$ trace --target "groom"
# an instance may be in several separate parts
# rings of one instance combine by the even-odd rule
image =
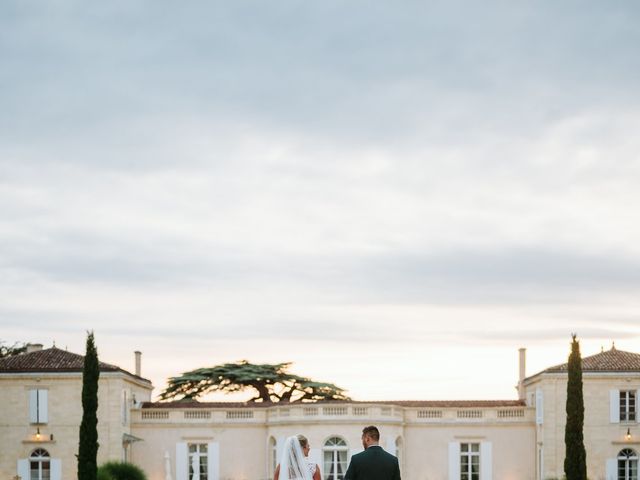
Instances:
[[[400,474],[399,465],[397,457],[386,452],[378,445],[380,436],[379,431],[374,425],[363,428],[362,441],[365,451],[353,456],[343,480],[400,480]]]

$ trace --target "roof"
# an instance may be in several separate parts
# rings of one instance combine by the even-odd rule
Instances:
[[[397,406],[419,408],[487,408],[510,407],[521,407],[526,406],[526,402],[519,400],[446,400],[424,401],[409,401],[405,400],[395,401],[356,401],[291,403],[251,402],[202,402],[191,400],[189,401],[151,402],[146,402],[142,404],[142,408],[176,409],[199,408],[207,409],[218,408],[265,408],[279,406],[303,406],[307,407],[329,405],[353,404],[382,405]]]
[[[582,358],[582,372],[640,372],[640,354],[618,350],[614,345],[611,349],[591,356]],[[568,370],[568,362],[545,369],[529,378],[546,373],[566,373]]]
[[[0,359],[0,374],[7,373],[47,373],[70,372],[82,372],[84,365],[84,356],[63,350],[56,347],[11,356]],[[120,372],[141,380],[150,383],[148,379],[135,375],[114,365],[102,362],[99,362],[99,368],[100,372]]]

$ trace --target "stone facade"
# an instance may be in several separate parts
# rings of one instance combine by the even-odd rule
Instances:
[[[104,363],[99,384],[99,462],[127,459],[143,468],[151,480],[192,480],[194,469],[202,472],[201,480],[265,480],[271,478],[284,438],[302,432],[311,442],[311,458],[320,465],[324,479],[338,480],[351,455],[362,450],[360,439],[362,427],[375,423],[381,430],[381,446],[399,457],[404,480],[461,480],[467,461],[478,476],[470,475],[466,480],[544,480],[563,477],[566,384],[566,365],[555,366],[525,379],[524,374],[524,354],[521,350],[520,399],[500,401],[406,401],[303,404],[253,404],[181,402],[150,403],[152,387],[146,379]],[[78,361],[55,350],[56,362],[39,362],[46,355],[53,356],[50,349],[26,354],[12,363],[0,359],[0,478],[31,478],[28,467],[42,465],[28,459],[39,450],[47,451],[52,480],[76,478],[75,457],[81,413],[81,373],[60,360]],[[590,480],[628,480],[618,467],[637,467],[637,456],[618,461],[621,452],[640,452],[640,429],[637,412],[640,383],[640,355],[611,350],[583,359],[585,411],[585,440]]]
[[[380,428],[382,447],[398,455],[404,477],[411,479],[447,479],[450,464],[459,460],[459,452],[452,459],[450,452],[454,445],[471,443],[482,445],[480,464],[484,466],[485,478],[533,480],[534,463],[530,453],[535,450],[533,409],[512,402],[425,402],[353,403],[229,408],[222,404],[172,405],[169,409],[157,403],[148,405],[133,414],[132,433],[146,440],[135,445],[133,460],[149,472],[151,478],[164,479],[162,458],[168,454],[172,466],[186,464],[180,457],[180,444],[208,444],[208,450],[215,449],[218,462],[209,462],[209,478],[221,480],[258,480],[270,478],[273,473],[278,448],[287,436],[303,433],[311,444],[310,457],[319,465],[325,479],[330,470],[325,461],[331,454],[325,447],[329,439],[338,437],[344,441],[347,458],[362,450],[360,437],[363,426],[374,424]],[[172,472],[176,480],[187,479],[187,470]]]
[[[625,448],[640,454],[640,426],[638,422],[638,399],[640,387],[640,355],[613,349],[583,359],[583,392],[585,407],[584,439],[587,452],[587,470],[591,480],[618,480],[618,455]],[[567,382],[566,364],[546,370],[523,381],[527,403],[536,409],[535,444],[536,471],[541,472],[540,479],[561,478],[563,474],[564,451],[564,430],[566,423],[565,409]],[[626,417],[620,414],[620,392],[631,394]]]
[[[50,367],[46,364],[38,371],[31,371],[27,368],[7,366],[7,360],[0,360],[0,442],[0,479],[13,479],[19,475],[25,479],[29,478],[30,457],[35,450],[45,450],[49,456],[49,465],[44,465],[43,478],[49,468],[51,480],[76,479],[77,465],[75,460],[78,449],[79,427],[82,415],[81,393],[82,387],[81,356],[55,349],[56,363]],[[121,460],[127,455],[133,438],[131,434],[131,413],[142,403],[151,399],[152,386],[149,381],[106,364],[101,364],[98,401],[99,463],[114,459]],[[33,357],[34,363],[46,356],[52,357],[50,349],[23,354],[25,360]]]

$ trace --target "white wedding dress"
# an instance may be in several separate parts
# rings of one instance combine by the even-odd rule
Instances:
[[[280,463],[279,480],[312,480],[316,469],[315,464],[310,463],[304,455],[297,436],[291,436],[286,439],[283,450],[282,457]]]

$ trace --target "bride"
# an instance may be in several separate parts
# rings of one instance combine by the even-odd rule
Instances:
[[[292,436],[287,438],[284,444],[281,462],[277,465],[274,476],[274,480],[321,480],[320,471],[318,465],[309,461],[308,456],[310,448],[308,441],[303,435]]]

